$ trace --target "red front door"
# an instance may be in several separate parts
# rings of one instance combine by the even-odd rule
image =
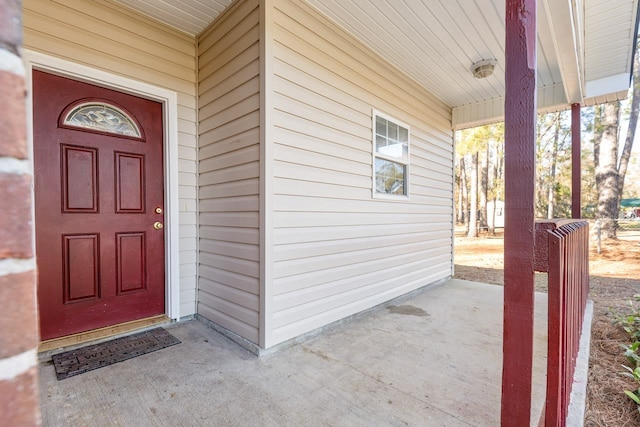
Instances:
[[[39,275],[38,296],[42,341],[164,313],[164,218],[162,105],[156,102],[38,71],[33,71],[36,251]]]

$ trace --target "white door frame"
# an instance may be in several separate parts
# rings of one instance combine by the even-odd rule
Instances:
[[[28,133],[27,137],[32,169],[33,171],[33,111],[32,70],[39,70],[104,87],[159,102],[163,104],[164,163],[165,229],[165,314],[173,320],[180,319],[179,258],[179,214],[178,183],[178,112],[176,92],[135,80],[41,53],[25,49],[23,53],[27,82],[27,127]],[[35,222],[33,222],[32,232],[35,237]],[[34,195],[32,186],[32,200]]]

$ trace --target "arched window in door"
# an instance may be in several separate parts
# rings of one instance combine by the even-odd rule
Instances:
[[[144,140],[144,134],[135,117],[129,113],[122,107],[107,101],[94,99],[88,100],[86,99],[77,101],[67,106],[61,115],[59,123],[60,127],[77,129],[92,132],[113,134],[133,139]]]

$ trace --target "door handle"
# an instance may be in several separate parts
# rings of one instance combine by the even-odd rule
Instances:
[[[158,230],[163,228],[163,224],[161,222],[157,221],[153,224],[154,229]]]

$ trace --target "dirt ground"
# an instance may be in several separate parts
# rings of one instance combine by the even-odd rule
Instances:
[[[626,389],[634,390],[634,382],[619,374],[624,369],[620,366],[626,362],[620,344],[629,344],[626,333],[619,327],[612,324],[613,316],[612,312],[629,313],[628,301],[636,294],[640,294],[640,230],[619,233],[619,240],[603,242],[601,246],[601,253],[597,254],[595,242],[591,242],[590,265],[590,289],[589,298],[594,301],[594,314],[592,333],[586,418],[585,423],[586,427],[605,426],[617,427],[630,426],[640,426],[640,414],[636,409],[636,405],[622,392]],[[471,239],[458,235],[455,240],[455,278],[503,285],[503,236],[499,235],[494,237],[485,236]],[[546,273],[535,273],[536,290],[546,291]]]

